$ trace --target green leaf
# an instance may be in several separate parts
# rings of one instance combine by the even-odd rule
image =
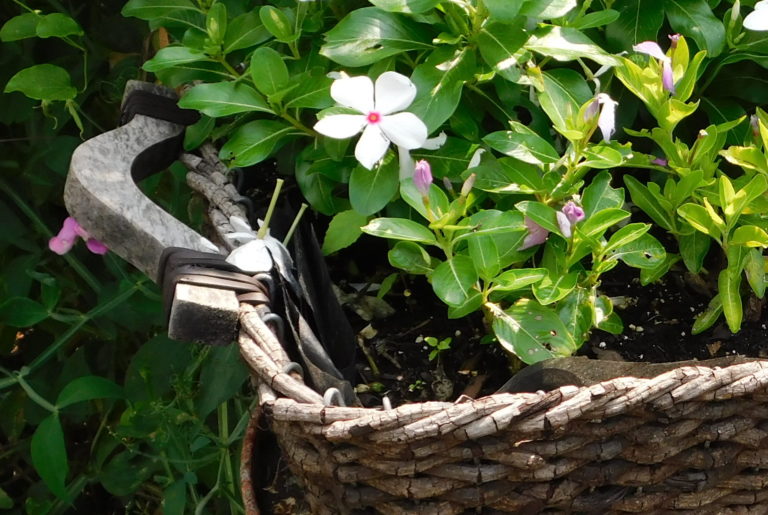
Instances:
[[[516,21],[518,15],[521,7],[525,2],[511,2],[507,0],[482,0],[488,12],[492,24],[495,19],[506,24]]]
[[[438,297],[444,302],[450,306],[460,306],[469,300],[474,286],[478,280],[478,273],[471,258],[464,255],[455,255],[454,257],[438,265],[431,274],[430,279],[433,289]]]
[[[410,220],[397,218],[377,218],[372,220],[365,226],[361,228],[363,232],[376,236],[392,239],[425,243],[430,244],[437,244],[436,238],[431,230],[424,226],[416,222]]]
[[[121,497],[128,496],[136,492],[149,477],[157,470],[155,465],[150,458],[141,455],[137,455],[127,449],[114,456],[98,474],[98,479],[106,491],[115,496]]]
[[[323,73],[319,72],[305,72],[291,79],[298,83],[286,96],[284,100],[285,108],[304,108],[323,109],[333,106],[334,102],[330,95],[330,88],[333,81]]]
[[[617,167],[622,165],[631,154],[629,148],[620,147],[616,148],[616,142],[608,144],[603,143],[591,145],[586,148],[583,153],[586,159],[579,164],[582,166],[597,169],[608,169]]]
[[[294,33],[293,25],[287,15],[281,10],[274,6],[266,5],[259,8],[259,16],[261,21],[268,32],[274,36],[277,40],[285,43],[294,41],[298,38],[299,34]]]
[[[200,119],[195,123],[187,127],[184,134],[184,140],[183,147],[185,151],[190,151],[196,149],[208,139],[212,132],[215,126],[215,119],[204,115],[201,115]]]
[[[399,183],[399,168],[397,159],[391,159],[371,170],[359,165],[353,169],[349,183],[349,198],[352,206],[359,214],[370,215],[384,208],[398,191]]]
[[[528,230],[524,224],[524,219],[521,213],[513,211],[487,210],[482,210],[472,214],[467,220],[467,226],[472,228],[471,231],[456,236],[453,241],[454,245],[464,240],[471,240],[476,238],[491,237],[495,239],[500,236],[504,239],[498,242],[505,246],[512,246],[515,234],[521,242]],[[512,236],[513,240],[508,239]]]
[[[367,216],[361,214],[353,210],[347,210],[335,215],[331,221],[326,232],[322,248],[323,255],[329,255],[354,243],[362,233],[360,228],[367,223]]]
[[[593,97],[592,91],[583,76],[579,73],[573,70],[563,68],[545,71],[541,73],[541,82],[533,82],[539,92],[538,98],[542,108],[551,120],[557,130],[568,137],[571,131],[569,125],[574,116],[578,115],[581,106]]]
[[[542,203],[534,201],[521,201],[514,206],[526,216],[548,231],[562,236],[557,220],[556,210]]]
[[[655,222],[663,228],[669,231],[674,227],[674,220],[673,216],[665,207],[665,203],[668,204],[662,196],[654,195],[648,187],[632,176],[628,175],[624,175],[624,182],[628,189],[633,202],[641,209]]]
[[[213,61],[206,54],[199,50],[183,46],[169,46],[159,50],[153,58],[144,63],[143,69],[149,72],[155,72],[185,64],[202,61]]]
[[[661,243],[652,236],[648,234],[643,234],[635,239],[614,249],[610,253],[612,259],[617,259],[621,260],[629,266],[637,268],[653,268],[659,265],[660,262],[665,259],[666,253]],[[642,224],[629,224],[614,234],[614,238],[622,230],[632,226]],[[635,236],[635,234],[625,234],[621,236],[628,237]]]
[[[492,148],[506,155],[527,163],[537,165],[542,165],[546,163],[552,163],[558,160],[560,156],[548,142],[535,133],[521,133],[510,131],[499,131],[488,134],[482,140]]]
[[[561,301],[558,305],[558,316],[566,328],[567,332],[571,334],[577,347],[579,347],[588,339],[594,316],[591,295],[587,289],[579,287],[571,291],[568,296]]]
[[[548,276],[548,271],[543,268],[522,268],[508,270],[502,273],[493,279],[493,290],[498,291],[512,291],[524,288],[540,281]]]
[[[598,211],[610,208],[621,208],[624,204],[624,190],[620,188],[612,188],[610,184],[612,178],[610,172],[604,171],[597,174],[590,183],[584,190],[582,196],[582,208],[584,209],[586,221]]]
[[[619,18],[613,23],[606,27],[606,39],[619,50],[629,51],[633,45],[649,40],[656,41],[659,29],[664,21],[664,0],[623,0],[612,5],[619,11]]]
[[[179,11],[185,11],[197,13],[201,11],[189,0],[129,0],[122,8],[121,14],[126,17],[134,17],[145,20],[150,21],[160,18],[164,18]]]
[[[498,247],[493,237],[476,237],[468,240],[469,257],[473,260],[476,269],[482,278],[488,280],[500,272],[500,260]]]
[[[620,14],[618,11],[611,9],[606,9],[589,13],[579,18],[571,24],[572,27],[581,30],[605,26],[615,21],[619,18]]]
[[[241,358],[239,350],[236,345],[211,347],[210,353],[203,364],[200,376],[200,394],[195,400],[195,411],[202,420],[222,403],[226,402],[240,392],[249,375],[248,369]]]
[[[280,53],[268,47],[261,47],[254,51],[251,57],[250,74],[254,84],[261,93],[268,96],[279,92],[287,86],[289,81],[289,73]]]
[[[478,290],[472,290],[469,297],[462,305],[456,306],[448,306],[448,318],[453,319],[462,318],[476,311],[482,307],[483,303],[483,296]]]
[[[705,258],[711,246],[712,238],[705,234],[699,231],[694,231],[688,234],[683,234],[678,237],[679,249],[680,254],[687,269],[693,273],[699,273],[702,269]]]
[[[430,10],[440,3],[440,0],[371,0],[372,4],[381,9],[388,12],[393,12],[409,14],[419,14]]]
[[[48,318],[50,313],[43,305],[31,299],[24,297],[12,297],[4,301],[0,306],[0,323],[8,325],[12,327],[27,327],[32,326]]]
[[[706,208],[697,204],[687,203],[678,208],[677,212],[681,216],[695,229],[709,235],[718,241],[722,233],[721,228],[722,220],[713,219]]]
[[[522,299],[504,312],[499,307],[493,304],[486,304],[493,318],[492,326],[497,338],[504,348],[515,355],[525,363],[532,364],[554,357],[571,355],[576,349],[576,345],[571,335],[554,310],[543,306],[534,301],[527,299]]]
[[[610,227],[629,217],[630,213],[621,209],[615,208],[606,208],[585,219],[581,224],[577,226],[580,233],[589,238],[602,236],[605,231]]]
[[[551,304],[560,300],[570,293],[576,286],[578,280],[579,272],[574,272],[557,275],[553,277],[551,273],[541,280],[533,285],[533,292],[537,300],[543,305]]]
[[[35,13],[29,12],[10,18],[0,29],[0,41],[9,42],[37,36],[36,28],[41,16]]]
[[[105,378],[91,375],[78,377],[66,385],[59,394],[56,403],[57,408],[63,408],[75,403],[89,400],[106,398],[115,399],[124,398],[123,388],[112,381]]]
[[[546,26],[534,32],[525,45],[526,48],[545,56],[553,58],[558,61],[571,61],[580,58],[585,58],[607,66],[617,66],[621,63],[617,58],[607,53],[579,30],[570,27]]]
[[[256,111],[273,113],[262,97],[252,87],[240,82],[217,82],[219,83],[199,84],[188,90],[178,103],[180,107],[197,110],[210,117],[221,117],[239,113]]]
[[[431,48],[429,31],[401,16],[383,11],[376,7],[370,7],[353,10],[325,35],[325,42],[319,53],[340,65],[352,67],[366,66],[409,50],[425,50]]]
[[[395,267],[414,275],[422,275],[431,273],[433,270],[431,258],[424,248],[417,244],[411,241],[398,241],[392,249],[388,253],[388,259],[390,264]]]
[[[12,498],[0,487],[0,509],[5,510],[10,510],[13,506],[14,503]]]
[[[692,327],[692,334],[696,335],[710,328],[717,320],[723,311],[723,305],[719,294],[712,298],[707,308],[697,316]]]
[[[428,220],[430,217],[421,192],[416,189],[413,179],[410,178],[400,181],[400,196],[405,202],[420,214],[423,218]],[[428,201],[429,199],[429,209],[434,215],[433,219],[439,218],[444,214],[448,212],[450,204],[448,197],[442,189],[435,184],[431,184],[429,188]]]
[[[497,74],[510,81],[516,82],[521,76],[519,59],[525,55],[520,51],[527,38],[527,33],[520,27],[513,27],[508,24],[491,21],[483,25],[477,36],[478,48],[483,59]],[[515,2],[501,1],[506,5],[515,5]]]
[[[520,15],[542,20],[557,18],[561,17],[568,13],[577,6],[577,0],[526,0],[520,8]]]
[[[723,156],[731,163],[747,169],[758,171],[765,171],[768,167],[768,161],[763,153],[757,148],[753,146],[748,147],[736,146],[732,146],[718,153]]]
[[[47,101],[64,101],[74,99],[78,92],[71,84],[69,73],[61,67],[49,64],[39,64],[20,70],[9,80],[5,87],[4,92],[18,91],[33,99]]]
[[[39,424],[32,437],[30,447],[32,463],[35,469],[51,492],[61,499],[65,499],[67,495],[65,483],[68,472],[68,463],[64,435],[60,421],[56,413],[52,413]]]
[[[667,253],[665,258],[656,266],[652,268],[642,268],[640,271],[640,282],[642,286],[645,286],[654,282],[655,282],[665,275],[671,268],[671,267],[681,259],[679,254]]]
[[[752,249],[747,252],[744,264],[744,270],[749,284],[756,296],[761,299],[764,297],[766,288],[765,273],[765,259],[762,254],[762,251],[758,249]]]
[[[408,110],[420,118],[426,125],[429,132],[433,132],[449,118],[454,112],[459,103],[464,82],[472,78],[475,71],[475,53],[466,48],[456,53],[440,54],[436,53],[432,56],[444,56],[445,60],[439,59],[435,62],[431,60],[416,67],[411,78],[417,89],[417,95],[413,103]]]
[[[692,38],[701,49],[706,50],[709,58],[717,57],[723,50],[725,45],[725,29],[722,22],[715,16],[706,0],[666,0],[665,7],[667,16],[672,29]]]
[[[757,247],[768,248],[768,233],[759,227],[752,225],[744,225],[736,228],[728,241],[730,245],[739,245],[747,247]]]
[[[481,190],[496,193],[508,193],[512,194],[523,193],[534,193],[544,191],[541,173],[537,167],[511,158],[505,158],[478,166],[471,169],[476,175],[476,181],[474,187]]]
[[[242,167],[249,166],[262,161],[272,155],[273,151],[285,144],[290,137],[300,134],[292,127],[280,122],[272,120],[256,120],[239,127],[222,147],[218,156],[223,160],[230,160],[232,165]]]
[[[163,498],[161,506],[163,515],[184,515],[186,506],[187,484],[183,478],[176,481],[163,491]]]
[[[722,270],[718,277],[718,294],[722,303],[722,307],[728,327],[732,333],[737,333],[740,329],[743,316],[742,300],[740,295],[741,275],[741,267],[733,271],[729,260],[729,268]]]
[[[271,35],[264,26],[256,10],[252,10],[229,21],[223,44],[223,52],[226,54],[237,50],[251,47],[259,44],[269,39]]]
[[[36,28],[36,33],[38,37],[43,38],[56,37],[63,38],[74,35],[79,36],[83,35],[83,31],[76,21],[66,14],[60,13],[52,13],[41,17]]]

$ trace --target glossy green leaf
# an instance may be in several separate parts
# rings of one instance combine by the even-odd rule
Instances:
[[[436,239],[432,231],[426,227],[416,222],[410,220],[397,218],[377,218],[370,221],[366,226],[362,227],[363,232],[376,236],[392,239],[425,243],[430,244],[437,244]]]
[[[736,228],[728,241],[730,245],[739,245],[747,247],[757,247],[768,248],[768,234],[765,230],[753,225],[744,225]]]
[[[549,275],[545,268],[523,268],[507,270],[493,279],[493,289],[497,291],[512,291],[524,288],[540,281]]]
[[[153,58],[144,63],[143,69],[149,72],[155,72],[185,64],[202,61],[212,61],[212,59],[200,50],[195,49],[184,46],[171,46],[160,49]]]
[[[476,311],[482,307],[483,303],[483,296],[478,290],[471,290],[469,296],[465,302],[458,306],[448,306],[448,318],[452,319],[456,319],[464,317]]]
[[[619,13],[619,18],[606,27],[606,39],[619,50],[629,51],[633,45],[646,41],[656,41],[659,29],[664,21],[664,0],[623,0],[612,5]]]
[[[251,47],[262,43],[272,36],[264,26],[256,10],[252,10],[229,21],[223,44],[223,52],[226,54],[238,50]]]
[[[367,216],[361,214],[353,210],[347,210],[335,215],[331,221],[326,232],[322,247],[323,254],[328,255],[347,247],[357,241],[362,232],[360,228],[367,223]]]
[[[681,259],[680,255],[671,253],[667,253],[665,258],[656,266],[652,268],[640,268],[640,282],[642,286],[645,286],[661,279],[672,267],[676,263]]]
[[[551,304],[560,300],[570,293],[576,286],[578,280],[579,272],[572,272],[553,276],[551,273],[541,280],[533,285],[533,292],[537,300],[543,305]]]
[[[264,5],[259,10],[259,17],[266,30],[279,41],[284,42],[291,42],[298,38],[298,34],[294,33],[293,26],[290,19],[282,10],[270,5]]]
[[[388,259],[390,264],[411,274],[418,275],[430,274],[433,270],[432,261],[429,255],[423,247],[411,241],[398,241],[395,245],[388,253]]]
[[[56,407],[63,408],[75,403],[96,399],[119,399],[124,397],[123,388],[112,381],[102,377],[90,375],[76,378],[65,386],[59,394],[56,403]]]
[[[32,463],[35,469],[51,492],[63,500],[67,495],[65,484],[69,469],[64,434],[58,414],[52,413],[45,418],[38,426],[32,436],[30,447]]]
[[[519,58],[525,56],[521,49],[528,36],[522,27],[513,27],[506,23],[490,21],[484,24],[477,36],[479,50],[483,59],[497,74],[510,81],[517,81],[521,75]],[[501,1],[506,5],[515,5],[515,2]]]
[[[236,345],[213,347],[202,366],[200,377],[200,390],[195,402],[195,411],[202,420],[221,404],[226,402],[240,392],[249,375],[248,369],[245,364]]]
[[[450,306],[458,306],[462,305],[470,298],[474,286],[478,280],[479,276],[472,259],[464,255],[455,255],[453,258],[439,264],[434,270],[430,276],[430,281],[437,296],[444,302]]]
[[[454,238],[454,245],[461,241],[485,237],[503,237],[503,242],[499,239],[499,243],[503,245],[510,245],[512,242],[509,237],[517,234],[521,242],[527,232],[522,214],[514,211],[490,210],[481,210],[471,215],[467,221],[467,225],[473,229]]]
[[[713,297],[705,310],[697,315],[697,316],[692,327],[692,334],[696,335],[710,328],[717,320],[723,312],[723,305],[719,294]]]
[[[166,488],[163,492],[163,497],[161,506],[163,515],[184,515],[186,506],[187,486],[185,479],[179,479]]]
[[[552,163],[558,160],[560,156],[550,144],[541,137],[534,133],[520,133],[512,131],[499,131],[488,134],[482,140],[492,148],[506,155],[527,163],[537,165],[542,165],[546,163]]]
[[[27,327],[32,326],[44,320],[49,317],[49,311],[41,304],[31,299],[24,297],[10,297],[0,304],[0,323],[8,325],[12,327]]]
[[[39,64],[19,70],[6,84],[4,92],[19,91],[28,97],[36,100],[51,101],[64,101],[74,99],[78,92],[72,85],[69,73],[61,67],[49,64]]]
[[[187,127],[184,134],[184,140],[183,147],[185,151],[190,151],[196,149],[206,141],[208,140],[215,126],[215,119],[204,115],[202,115],[198,121],[192,125]]]
[[[610,183],[612,178],[610,173],[605,171],[597,174],[583,190],[582,199],[582,206],[587,220],[600,210],[614,208],[621,208],[624,204],[624,190],[620,188],[613,188]]]
[[[701,49],[707,50],[708,57],[712,58],[717,56],[723,51],[725,44],[725,29],[721,20],[713,14],[712,10],[706,0],[666,0],[665,7],[667,17],[673,30],[692,38]]]
[[[562,236],[557,220],[556,210],[542,203],[534,201],[521,201],[514,206],[526,216],[548,231]]]
[[[121,15],[128,17],[134,17],[149,21],[159,18],[163,18],[179,11],[185,11],[197,13],[201,11],[189,0],[129,0],[122,8]]]
[[[705,258],[711,246],[712,238],[706,234],[699,231],[694,231],[687,234],[683,234],[678,237],[679,249],[680,254],[688,270],[693,273],[699,273],[702,269]]]
[[[521,15],[541,20],[545,20],[562,17],[572,11],[578,5],[576,0],[526,0],[520,8]]]
[[[722,304],[722,309],[725,316],[728,327],[732,333],[738,332],[741,326],[743,315],[742,301],[740,292],[741,280],[741,267],[737,270],[731,270],[729,262],[729,269],[725,269],[721,271],[718,277],[718,295]]]
[[[500,263],[498,247],[494,238],[486,236],[487,237],[476,237],[468,240],[468,245],[469,257],[473,260],[475,268],[479,274],[484,280],[488,280],[498,274],[500,270]]]
[[[292,137],[299,134],[293,127],[286,125],[282,122],[271,120],[256,120],[239,127],[222,147],[219,154],[220,159],[231,161],[231,165],[243,167],[258,163],[271,156],[274,151],[285,143]]]
[[[369,7],[353,10],[325,35],[325,42],[320,51],[322,55],[343,66],[356,67],[372,64],[392,55],[396,55],[409,50],[425,50],[431,48],[429,31],[401,16],[383,11],[376,7]]]
[[[505,0],[483,0],[484,5],[488,11],[491,22],[496,21],[503,22],[506,24],[516,21],[518,15],[521,7],[526,2],[517,2]]]
[[[579,347],[588,339],[594,317],[593,308],[590,292],[584,288],[578,287],[573,290],[557,305],[558,315],[560,319],[566,328],[567,332],[571,334],[577,347]]]
[[[719,239],[722,233],[720,226],[723,224],[722,220],[718,221],[712,218],[706,208],[700,205],[691,203],[688,203],[678,208],[677,212],[693,227],[697,230],[709,235],[713,238]]]
[[[83,30],[75,20],[66,14],[60,13],[54,13],[41,16],[36,28],[36,33],[38,37],[43,38],[55,37],[64,38],[70,36],[79,36],[83,35]]]
[[[381,9],[388,12],[404,13],[409,14],[418,14],[426,12],[433,8],[440,3],[440,0],[371,0],[372,4]]]
[[[660,262],[665,259],[666,253],[664,248],[658,240],[649,234],[642,234],[640,237],[611,251],[611,258],[620,260],[631,267],[640,268],[653,268],[659,265]]]
[[[420,191],[418,191],[414,184],[413,179],[409,178],[400,181],[400,195],[403,200],[415,210],[425,219],[431,219],[427,209],[427,205],[432,214],[432,220],[437,219],[444,214],[448,212],[450,203],[448,197],[441,188],[434,184],[430,185],[428,197],[428,204],[425,203],[424,199]]]
[[[304,108],[323,109],[333,106],[334,102],[330,95],[330,88],[333,81],[323,73],[311,72],[306,72],[295,77],[291,80],[299,83],[286,95],[284,102],[285,108]]]
[[[675,224],[673,216],[665,207],[665,200],[662,196],[653,194],[649,188],[631,175],[624,175],[624,182],[628,189],[633,202],[649,216],[653,221],[666,230],[672,230]]]
[[[498,340],[507,351],[512,353],[528,365],[551,358],[571,355],[576,349],[576,345],[571,335],[554,310],[529,299],[522,299],[511,307],[503,311],[496,305],[487,305],[493,318],[492,326]]]
[[[541,72],[541,82],[534,82],[539,92],[539,101],[542,108],[549,117],[558,131],[567,136],[571,134],[570,121],[573,117],[578,115],[581,106],[593,97],[592,91],[583,76],[574,70],[560,68]],[[578,137],[582,137],[579,132]]]
[[[349,198],[353,208],[359,213],[366,215],[370,215],[384,208],[397,193],[399,186],[399,171],[397,159],[392,159],[370,170],[360,165],[353,169],[349,183]]]
[[[256,111],[272,113],[265,100],[251,87],[241,82],[220,82],[216,83],[199,84],[188,90],[178,103],[180,107],[197,110],[210,117],[221,117],[246,112]]]
[[[529,193],[542,192],[544,188],[540,171],[536,166],[525,163],[512,158],[503,158],[503,159],[478,166],[471,170],[476,174],[475,188],[485,191],[496,193]]]
[[[597,169],[610,169],[623,165],[631,154],[630,148],[619,147],[616,143],[605,144],[607,143],[601,143],[588,146],[584,151],[585,160],[580,163],[581,166]]]
[[[15,41],[37,36],[36,29],[41,16],[36,13],[29,12],[15,16],[7,20],[0,29],[0,41],[6,42]]]
[[[619,18],[620,14],[618,11],[611,9],[604,9],[606,10],[595,11],[587,14],[577,19],[571,26],[574,28],[581,30],[600,27],[607,25],[615,21]]]
[[[534,32],[525,45],[527,49],[559,61],[570,61],[581,58],[585,58],[607,66],[616,66],[621,63],[617,58],[609,54],[597,45],[588,37],[580,31],[571,27],[545,26]]]
[[[285,88],[289,80],[289,73],[280,53],[268,47],[261,47],[253,52],[251,56],[250,74],[256,88],[262,93],[266,95],[272,95]]]

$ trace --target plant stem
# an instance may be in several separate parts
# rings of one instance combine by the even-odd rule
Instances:
[[[36,392],[23,377],[21,373],[15,373],[14,375],[15,379],[31,400],[43,408],[52,413],[57,413],[58,411],[57,407],[49,402]]]
[[[268,231],[269,223],[273,214],[275,206],[283,184],[285,182],[281,179],[277,179],[275,188],[272,195],[269,206],[262,225],[259,229],[257,236],[259,239],[263,239],[266,235]]]
[[[300,209],[298,213],[294,219],[283,241],[283,245],[287,245],[291,238],[302,217],[308,206],[306,203],[302,203]]]
[[[286,112],[282,112],[280,115],[282,118],[290,123],[296,128],[311,137],[317,137],[318,133],[312,129],[307,127],[299,120]]]

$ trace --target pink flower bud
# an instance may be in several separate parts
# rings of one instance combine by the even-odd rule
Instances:
[[[417,190],[424,196],[428,196],[433,179],[429,163],[425,160],[421,160],[416,163],[413,178],[414,184]]]
[[[530,218],[525,217],[524,222],[528,230],[528,234],[525,238],[521,246],[516,250],[521,251],[543,243],[548,239],[549,231],[541,226]]]
[[[87,231],[72,217],[67,217],[64,221],[61,229],[57,235],[50,239],[48,245],[50,250],[57,254],[62,255],[69,252],[79,237],[84,239],[89,250],[93,253],[103,255],[109,250],[104,244],[93,238],[91,238]]]
[[[580,207],[573,201],[568,201],[561,210],[563,214],[565,214],[568,220],[572,223],[577,223],[585,218],[585,214],[584,210]]]

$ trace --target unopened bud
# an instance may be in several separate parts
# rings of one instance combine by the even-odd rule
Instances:
[[[476,178],[476,174],[472,172],[462,185],[460,196],[466,197],[470,192],[475,182]]]
[[[421,160],[416,163],[413,178],[414,184],[417,190],[424,196],[428,196],[433,179],[429,163],[425,160]]]

